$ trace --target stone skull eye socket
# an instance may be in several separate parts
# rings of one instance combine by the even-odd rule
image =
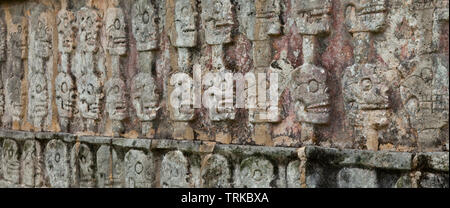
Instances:
[[[43,90],[42,86],[39,84],[36,86],[36,91],[37,93],[41,93]]]
[[[361,82],[361,86],[363,90],[364,91],[368,91],[372,89],[372,83],[371,79],[367,78],[363,79]]]
[[[308,88],[309,92],[314,93],[318,91],[319,87],[319,83],[316,80],[312,79],[314,80],[310,80],[308,83]]]
[[[60,155],[61,154],[57,153],[56,152],[54,160],[58,163],[59,163],[60,159]]]
[[[119,30],[121,26],[120,21],[119,19],[115,19],[114,26],[116,30]]]
[[[148,23],[150,18],[149,19],[149,15],[147,11],[145,11],[142,16],[142,19],[143,23],[147,24]]]
[[[63,93],[67,93],[68,91],[68,87],[66,82],[63,82],[61,86],[61,90]]]
[[[185,17],[189,14],[189,8],[186,6],[184,6],[181,10],[181,11],[182,16],[186,16]]]
[[[135,172],[138,174],[142,173],[143,169],[143,166],[141,162],[140,161],[136,163],[135,166]]]
[[[89,84],[88,87],[87,92],[89,95],[93,95],[94,93],[94,86],[91,84]]]

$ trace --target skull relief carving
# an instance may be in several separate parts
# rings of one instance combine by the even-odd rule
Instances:
[[[68,118],[72,117],[72,114],[75,113],[75,105],[76,97],[75,86],[73,80],[71,76],[65,73],[59,73],[55,80],[56,90],[56,103],[58,111],[59,116],[61,117]]]
[[[23,60],[23,59],[27,59],[28,51],[28,22],[26,18],[24,17],[15,17],[14,19],[16,20],[11,29],[10,36],[10,47],[9,47],[12,53],[15,58]],[[20,69],[15,69],[18,70]]]
[[[122,9],[118,8],[118,0],[112,0],[114,7],[107,9],[106,14],[106,23],[107,43],[107,47],[111,55],[124,55],[127,50],[127,36],[125,18],[124,14]]]
[[[256,157],[252,156],[243,160],[240,166],[241,166],[240,180],[244,188],[270,188],[271,186],[270,184],[274,178],[273,166],[271,162],[263,158]]]
[[[108,81],[105,86],[106,90],[106,109],[109,115],[110,119],[115,120],[119,120],[119,121],[124,119],[128,116],[127,113],[127,109],[126,96],[124,91],[122,90],[126,87],[124,82],[121,79],[117,78],[113,78],[109,80]]]
[[[386,10],[387,12],[386,4],[386,0],[348,0],[345,13],[346,19],[346,23],[349,28],[349,32],[378,32],[384,29],[386,18]]]
[[[68,153],[66,145],[62,141],[58,140],[51,140],[47,145],[45,149],[45,165],[47,174],[49,181],[51,187],[58,188],[64,188],[69,186],[69,174]]]
[[[98,51],[99,45],[98,41],[99,39],[99,33],[101,25],[101,18],[96,10],[89,7],[84,7],[79,10],[77,19],[79,22],[80,31],[79,29],[80,43],[79,47],[82,51],[87,52],[92,52],[94,53]]]
[[[63,9],[58,12],[57,19],[57,26],[59,35],[58,36],[58,41],[59,51],[63,53],[70,53],[74,50],[75,46],[75,23],[76,19],[73,13],[65,9]]]
[[[13,140],[7,139],[3,140],[2,165],[3,175],[4,179],[12,183],[17,184],[19,183],[20,167],[19,155],[19,151],[17,143]]]
[[[232,42],[231,35],[234,23],[233,18],[233,6],[230,0],[206,0],[201,2],[202,4],[202,21],[204,22],[205,32],[205,36],[206,42],[210,45],[219,45]]]
[[[41,13],[41,14],[38,19],[36,31],[35,53],[38,57],[43,58],[48,58],[51,56],[52,52],[52,31],[51,27],[49,23],[48,17],[46,13]]]
[[[42,126],[43,118],[47,116],[48,112],[48,97],[47,80],[45,76],[43,74],[39,73],[32,73],[30,79],[30,83],[31,83],[29,91],[30,95],[29,103],[30,105],[30,109],[32,114],[31,116],[34,120],[34,127],[38,127]]]
[[[159,96],[156,91],[156,86],[152,77],[150,73],[139,73],[135,78],[132,84],[132,101],[138,117],[142,121],[151,121],[155,119],[158,111],[160,107],[158,103],[159,101]]]
[[[323,33],[328,33],[330,29],[331,25],[331,18],[332,4],[330,0],[294,0],[295,16],[295,22],[300,34],[311,35],[317,35]]]
[[[83,118],[96,120],[99,118],[100,110],[100,102],[103,98],[102,88],[101,87],[98,78],[93,73],[88,73],[82,77],[78,82],[77,80],[78,92],[79,96],[78,104],[80,112]]]
[[[151,155],[147,155],[143,152],[138,150],[130,150],[125,156],[125,161],[124,159],[126,173],[125,182],[125,187],[130,188],[151,188],[153,181],[153,173],[154,169],[153,164],[153,159]]]
[[[227,160],[224,156],[216,154],[210,154],[205,157],[202,163],[201,171],[202,183],[202,187],[207,188],[231,188],[230,182],[231,176],[229,165]]]
[[[161,173],[160,186],[164,188],[177,188],[189,187],[188,180],[189,180],[188,175],[189,174],[188,167],[188,162],[181,151],[175,150],[177,151],[172,151],[167,153],[164,157],[161,166]]]
[[[175,20],[176,40],[174,45],[177,47],[195,47],[197,43],[197,38],[196,19],[198,15],[196,11],[196,3],[191,0],[176,0],[175,5]]]
[[[145,51],[154,50],[158,48],[159,41],[158,40],[158,36],[157,13],[155,8],[153,4],[148,0],[137,0],[134,4],[132,10],[132,28],[133,34],[136,40],[136,46],[138,51]]]
[[[73,182],[80,187],[93,187],[94,179],[94,158],[92,153],[89,147],[85,144],[76,145],[72,148],[71,155],[72,177]]]
[[[293,76],[290,86],[290,91],[295,107],[296,116],[298,121],[313,124],[324,124],[328,123],[330,110],[329,105],[329,97],[330,99],[328,88],[326,84],[327,74],[325,70],[314,65],[306,64],[297,69],[292,72]]]

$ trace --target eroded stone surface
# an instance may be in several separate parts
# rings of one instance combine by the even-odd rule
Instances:
[[[171,151],[164,155],[161,165],[160,182],[160,186],[163,188],[185,188],[190,187],[189,167],[188,161],[181,151]]]
[[[246,188],[268,188],[272,187],[271,184],[274,179],[274,169],[273,165],[270,161],[263,158],[255,157],[249,157],[241,162],[241,172],[240,174],[242,186]]]
[[[52,140],[48,142],[45,148],[44,159],[46,170],[46,175],[48,179],[49,186],[57,188],[65,188],[69,187],[70,174],[69,161],[69,154],[67,146],[65,143],[59,140]]]

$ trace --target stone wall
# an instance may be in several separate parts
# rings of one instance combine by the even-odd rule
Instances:
[[[364,175],[374,180],[364,182],[363,186],[391,187],[401,182],[415,187],[448,184],[449,38],[449,0],[81,0],[29,0],[25,1],[1,1],[0,6],[0,117],[1,187],[11,185],[64,187],[75,186],[211,187],[359,186],[358,182]],[[387,155],[400,163],[386,166],[356,160],[354,155],[365,155],[365,149],[375,158]],[[433,164],[440,154],[446,155],[446,168],[419,164]],[[241,83],[228,79],[236,74],[254,80]],[[334,157],[349,158],[352,162],[335,161]],[[261,102],[267,98],[274,98],[275,102]]]

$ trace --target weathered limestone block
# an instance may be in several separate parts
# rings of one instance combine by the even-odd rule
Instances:
[[[222,0],[54,0],[14,1],[0,2],[0,186],[15,187],[316,187],[447,187],[449,133],[448,129],[449,79],[448,68],[449,0]],[[298,162],[291,154],[295,148],[271,148],[266,146],[304,147],[304,154]],[[246,81],[238,83],[241,74]]]
[[[158,48],[159,39],[158,30],[158,26],[156,23],[157,13],[155,7],[150,0],[138,0],[133,4],[132,11],[132,29],[134,37],[136,40],[136,46],[138,51],[145,51],[154,50]]]
[[[243,160],[240,165],[240,177],[241,183],[244,188],[271,188],[272,186],[271,184],[275,177],[273,164],[269,160],[259,157],[253,156]]]
[[[165,188],[186,188],[191,187],[190,183],[189,170],[189,164],[186,158],[181,151],[175,150],[177,151],[172,151],[165,154],[161,164],[160,177],[160,187]]]
[[[292,71],[290,75],[291,79],[289,86],[289,90],[291,94],[297,121],[302,123],[301,141],[307,144],[312,144],[318,142],[315,134],[314,125],[323,125],[329,123],[330,106],[329,108],[330,100],[327,82],[327,71],[323,68],[317,65],[317,46],[318,48],[317,36],[329,33],[330,31],[331,20],[329,15],[332,9],[332,2],[327,0],[313,0],[309,1],[293,1],[293,5],[296,13],[294,18],[297,28],[296,33],[303,35],[302,49],[303,55],[303,65]]]
[[[78,33],[79,39],[76,55],[77,64],[73,68],[73,73],[76,79],[78,95],[78,106],[80,114],[84,121],[84,130],[96,132],[98,123],[100,119],[101,107],[100,101],[104,96],[102,92],[106,74],[105,71],[105,60],[103,48],[100,44],[100,32],[102,25],[102,18],[100,12],[94,8],[91,1],[87,1],[86,6],[81,8],[77,13],[77,19],[79,27]]]
[[[107,145],[102,145],[97,151],[96,156],[97,160],[96,165],[97,163],[96,175],[97,187],[102,188],[116,188],[121,187],[124,183],[124,162],[118,154],[115,149]]]
[[[95,178],[94,174],[95,166],[94,156],[89,146],[85,144],[76,143],[73,147],[71,151],[70,161],[71,173],[71,185],[74,187],[87,188],[91,187],[95,187]]]
[[[55,139],[48,142],[46,146],[44,155],[45,157],[45,161],[46,175],[50,187],[61,188],[65,188],[69,187],[70,179],[69,154],[68,149],[66,144],[60,140]]]
[[[141,122],[142,134],[145,135],[149,132],[151,123],[156,117],[159,109],[160,109],[159,102],[159,95],[156,91],[156,85],[154,80],[150,73],[140,73],[135,76],[131,87],[132,91],[132,102],[134,107],[136,111],[137,116]]]
[[[3,140],[2,161],[3,179],[10,182],[14,184],[18,184],[20,179],[20,160],[20,156],[19,147],[15,140],[8,139]]]
[[[43,157],[42,153],[43,153],[41,146],[39,142],[35,140],[28,140],[24,143],[21,155],[21,183],[27,187],[41,187],[44,183]]]
[[[124,90],[126,86],[123,80],[117,77],[115,77],[108,80],[105,85],[106,95],[106,110],[108,114],[110,119],[113,120],[112,129],[115,134],[122,133],[124,132],[124,127],[121,121],[128,117],[126,98],[126,94]]]
[[[338,174],[337,178],[338,182],[338,186],[341,188],[376,188],[378,187],[377,176],[375,171],[371,170],[356,168],[343,168]]]
[[[212,45],[219,45],[228,43],[232,42],[231,31],[234,24],[233,15],[233,5],[230,0],[221,1],[219,0],[207,0],[201,2],[202,10],[201,16],[205,31],[205,37],[207,44]]]
[[[5,70],[5,62],[7,57],[6,53],[7,53],[6,49],[7,29],[6,25],[3,19],[4,18],[0,18],[0,70]],[[0,74],[0,118],[3,117],[5,105],[4,88],[3,80],[3,76],[4,75]],[[0,121],[1,123],[1,118]]]
[[[209,154],[204,157],[202,164],[201,171],[201,175],[202,187],[207,188],[231,188],[230,178],[231,180],[231,172],[229,164],[226,158],[219,154]]]
[[[154,181],[154,170],[155,172],[154,166],[153,157],[151,153],[146,154],[142,151],[138,150],[130,150],[125,155],[124,164],[125,170],[124,168],[125,178],[125,187],[130,188],[151,188]]]
[[[345,11],[346,25],[354,40],[354,47],[353,51],[355,64],[345,69],[343,79],[344,99],[347,116],[354,127],[358,138],[360,133],[366,140],[366,147],[370,150],[378,150],[379,142],[381,135],[388,128],[391,121],[391,101],[389,97],[392,92],[392,87],[391,82],[397,78],[394,77],[385,77],[392,75],[392,70],[383,65],[378,62],[374,62],[375,58],[373,56],[371,46],[373,33],[382,32],[385,28],[386,14],[386,0],[369,1],[361,0],[351,0],[345,3]]]
[[[153,65],[155,54],[159,47],[159,33],[157,21],[158,13],[153,2],[146,0],[140,0],[134,2],[132,9],[132,30],[134,37],[136,40],[136,46],[138,53],[138,62],[137,69],[138,73],[134,76],[131,88],[132,98],[132,102],[138,118],[141,123],[141,131],[142,135],[148,136],[152,137],[152,121],[156,118],[159,108],[159,100],[160,98],[156,91],[156,85],[155,80],[152,75]]]
[[[301,187],[301,183],[300,179],[301,175],[300,170],[300,161],[298,160],[296,160],[289,163],[286,170],[287,172],[286,176],[287,178],[287,188],[299,188]]]

